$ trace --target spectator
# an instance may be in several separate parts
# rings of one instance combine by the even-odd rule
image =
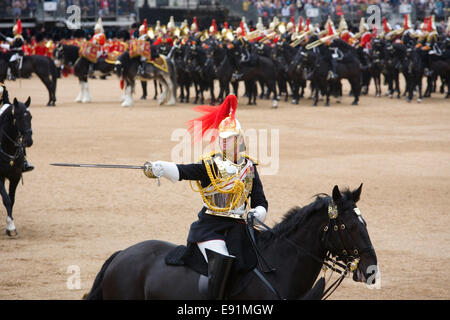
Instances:
[[[13,0],[12,5],[12,14],[14,18],[17,18],[21,16],[22,14],[22,4],[20,0]]]

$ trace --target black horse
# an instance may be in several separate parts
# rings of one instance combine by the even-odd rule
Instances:
[[[297,105],[299,100],[303,95],[306,84],[306,80],[304,71],[301,67],[300,62],[302,58],[302,46],[298,49],[290,46],[288,42],[284,41],[277,44],[276,49],[276,55],[281,58],[284,62],[284,66],[285,76],[290,86],[293,96],[292,103]],[[303,93],[299,94],[300,88],[302,88],[302,92]],[[286,92],[286,94],[286,100],[288,97]]]
[[[404,76],[406,83],[406,90],[407,96],[406,100],[409,102],[413,99],[414,92],[417,88],[418,92],[418,97],[417,101],[421,103],[422,97],[422,78],[424,74],[424,69],[422,61],[421,52],[420,48],[415,48],[415,46],[409,46],[405,48],[404,59],[402,59],[402,65],[401,70]]]
[[[212,61],[207,58],[206,50],[200,45],[195,41],[190,42],[186,47],[184,62],[194,85],[195,89],[195,95],[194,104],[201,103],[199,104],[204,104],[205,100],[204,96],[204,92],[210,88],[212,84],[212,79],[211,75],[206,73],[207,61],[210,67],[212,62]],[[212,95],[211,100],[215,99]]]
[[[276,70],[274,62],[270,59],[264,56],[260,56],[256,54],[250,54],[249,59],[246,62],[242,61],[242,56],[250,53],[246,50],[241,40],[235,40],[227,46],[229,59],[234,70],[238,72],[239,78],[234,77],[232,78],[235,94],[237,94],[237,81],[245,81],[246,90],[248,97],[248,105],[256,104],[257,90],[256,81],[263,81],[267,86],[270,93],[273,94],[272,103],[273,108],[278,108],[278,99],[276,87]]]
[[[182,102],[189,103],[190,95],[190,88],[192,81],[187,67],[185,63],[184,59],[186,52],[187,46],[179,43],[175,44],[172,50],[172,59],[173,59],[176,71],[176,77],[178,85],[180,89],[179,101]]]
[[[7,211],[6,232],[8,236],[13,237],[18,235],[14,222],[12,211],[14,205],[16,189],[19,182],[22,176],[22,171],[24,160],[24,148],[29,147],[33,144],[31,124],[31,115],[29,108],[31,101],[30,96],[25,103],[19,102],[16,98],[12,104],[9,103],[6,88],[3,93],[3,105],[0,110],[0,191],[4,205]],[[9,192],[6,191],[5,184],[5,179],[9,179]]]
[[[46,56],[37,55],[25,56],[23,57],[21,69],[19,60],[9,63],[10,54],[0,54],[0,82],[4,82],[7,77],[7,70],[9,66],[13,76],[17,78],[29,78],[34,72],[44,84],[48,91],[49,99],[47,106],[55,106],[56,98],[57,70],[54,61]]]
[[[385,46],[385,62],[383,70],[384,77],[386,82],[388,86],[388,95],[391,99],[396,91],[397,93],[397,98],[400,99],[400,92],[399,75],[401,66],[402,58],[402,49],[403,45],[391,42],[387,42]]]
[[[274,228],[263,232],[255,232],[255,246],[263,260],[271,266],[265,270],[260,266],[244,274],[240,274],[235,280],[230,282],[227,290],[229,299],[298,299],[305,296],[312,287],[328,257],[333,256],[349,272],[353,272],[353,280],[373,284],[377,271],[377,258],[369,237],[367,226],[356,205],[360,197],[362,184],[358,189],[341,193],[336,185],[333,190],[332,196],[318,195],[315,201],[302,208],[296,207],[290,210]],[[95,280],[87,299],[204,299],[199,290],[199,280],[204,276],[184,266],[170,266],[165,263],[165,258],[176,246],[165,241],[151,240],[136,244],[122,251],[114,253],[103,265]]]
[[[227,50],[223,43],[220,43],[214,40],[215,41],[210,41],[207,45],[207,55],[212,59],[213,63],[213,68],[215,77],[219,82],[220,89],[218,97],[219,103],[223,102],[224,98],[229,95],[230,91],[230,84],[233,72],[232,66],[227,54]]]

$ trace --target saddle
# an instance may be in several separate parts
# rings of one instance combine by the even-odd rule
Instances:
[[[226,242],[229,254],[236,257],[235,261],[232,267],[229,279],[230,288],[233,288],[232,294],[236,294],[246,286],[251,277],[253,269],[255,269],[258,263],[257,257],[249,238],[247,231],[247,226],[244,224],[236,224],[236,226],[227,231],[226,238]],[[202,275],[208,276],[208,265],[196,243],[187,243],[187,246],[182,245],[178,246],[168,253],[165,259],[166,264],[172,266],[183,266],[189,268]]]

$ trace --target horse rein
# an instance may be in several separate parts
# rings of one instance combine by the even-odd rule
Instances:
[[[345,246],[345,242],[343,241],[341,232],[346,229],[346,225],[342,222],[339,229],[338,223],[342,220],[337,218],[339,216],[337,207],[332,200],[331,200],[328,206],[329,221],[323,230],[324,233],[321,240],[325,245],[330,244],[328,240],[329,231],[331,228],[336,232],[341,231],[339,234],[339,240],[343,246],[342,253],[346,259],[345,264],[343,264],[337,261],[337,255],[332,252],[335,248],[325,248],[327,253],[323,260],[284,236],[283,239],[294,247],[298,251],[305,253],[318,262],[322,264],[322,268],[325,277],[326,269],[329,269],[340,274],[340,277],[325,290],[322,296],[324,301],[337,289],[349,272],[353,272],[357,269],[361,254],[367,251],[373,250],[373,248],[366,248],[362,250],[354,249],[353,252],[354,256],[348,256],[348,251]],[[271,272],[276,270],[269,266],[257,248],[254,235],[254,221],[273,234],[275,234],[272,228],[271,228],[258,219],[251,214],[247,215],[247,223],[252,245],[254,246],[259,262],[261,257],[263,264],[270,270],[262,272]],[[262,275],[263,274],[257,272],[257,274],[260,278],[277,296],[281,301],[281,297],[279,294]],[[348,237],[352,238],[350,233]]]

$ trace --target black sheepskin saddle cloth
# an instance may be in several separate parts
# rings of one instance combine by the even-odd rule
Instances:
[[[253,248],[247,232],[247,228],[246,224],[237,224],[233,228],[229,229],[226,235],[226,244],[230,255],[235,256],[236,258],[231,270],[233,274],[245,274],[254,269],[258,263],[256,254]],[[165,259],[166,265],[177,266],[185,266],[203,275],[208,276],[208,267],[207,263],[198,247],[195,243],[188,243],[187,246],[182,245],[178,246],[168,253]]]

